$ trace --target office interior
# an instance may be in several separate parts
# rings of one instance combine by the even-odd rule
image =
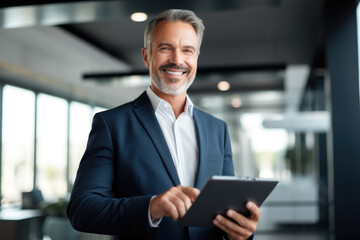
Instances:
[[[358,22],[360,11],[356,0],[230,0],[164,1],[119,1],[1,1],[0,6],[0,152],[0,239],[41,239],[45,240],[78,239],[112,239],[108,236],[80,233],[72,229],[63,211],[69,197],[79,162],[84,151],[94,114],[133,100],[149,86],[150,80],[142,61],[143,32],[148,19],[135,21],[130,18],[132,13],[141,12],[151,18],[163,10],[171,8],[191,9],[203,20],[206,28],[199,58],[197,77],[187,93],[196,106],[227,122],[231,139],[236,177],[278,178],[279,184],[262,205],[262,214],[255,239],[308,239],[312,240],[335,239],[357,239],[360,193],[357,176],[360,171],[360,106],[358,56]]]

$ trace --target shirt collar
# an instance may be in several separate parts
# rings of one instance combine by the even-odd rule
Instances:
[[[167,102],[156,95],[153,91],[150,86],[149,86],[146,91],[146,93],[149,98],[153,108],[155,112],[158,111],[165,103],[169,104]],[[186,100],[185,109],[184,107],[185,114],[189,114],[192,118],[193,114],[193,108],[194,106],[188,95],[186,95]]]

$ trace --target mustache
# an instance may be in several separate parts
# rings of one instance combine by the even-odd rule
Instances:
[[[173,64],[174,63],[169,63],[171,64],[165,64],[160,66],[159,68],[160,70],[164,70],[168,68],[174,69],[177,70],[183,70],[187,72],[190,72],[190,68],[185,66]]]

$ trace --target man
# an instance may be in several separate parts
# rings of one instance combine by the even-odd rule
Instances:
[[[228,218],[218,215],[214,220],[214,227],[181,227],[176,221],[184,215],[198,195],[201,188],[211,175],[234,175],[230,143],[225,123],[195,108],[186,93],[196,74],[197,62],[204,29],[202,22],[193,12],[184,10],[169,10],[162,13],[148,24],[145,31],[142,54],[145,65],[149,70],[151,78],[151,86],[138,98],[134,101],[110,110],[95,115],[86,150],[80,164],[68,209],[68,215],[74,228],[80,231],[115,235],[117,239],[222,239],[248,239],[256,229],[260,216],[260,210],[255,204],[248,202],[247,206],[251,214],[248,218],[230,209],[227,213]]]

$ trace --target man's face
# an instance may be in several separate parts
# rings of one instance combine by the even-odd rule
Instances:
[[[152,84],[154,86],[163,93],[171,95],[177,95],[183,93],[190,86],[194,79],[196,74],[198,54],[198,38],[194,29],[190,24],[179,21],[173,22],[164,21],[158,23],[153,34],[151,45],[150,54],[143,48],[143,59],[147,68],[149,68]]]

